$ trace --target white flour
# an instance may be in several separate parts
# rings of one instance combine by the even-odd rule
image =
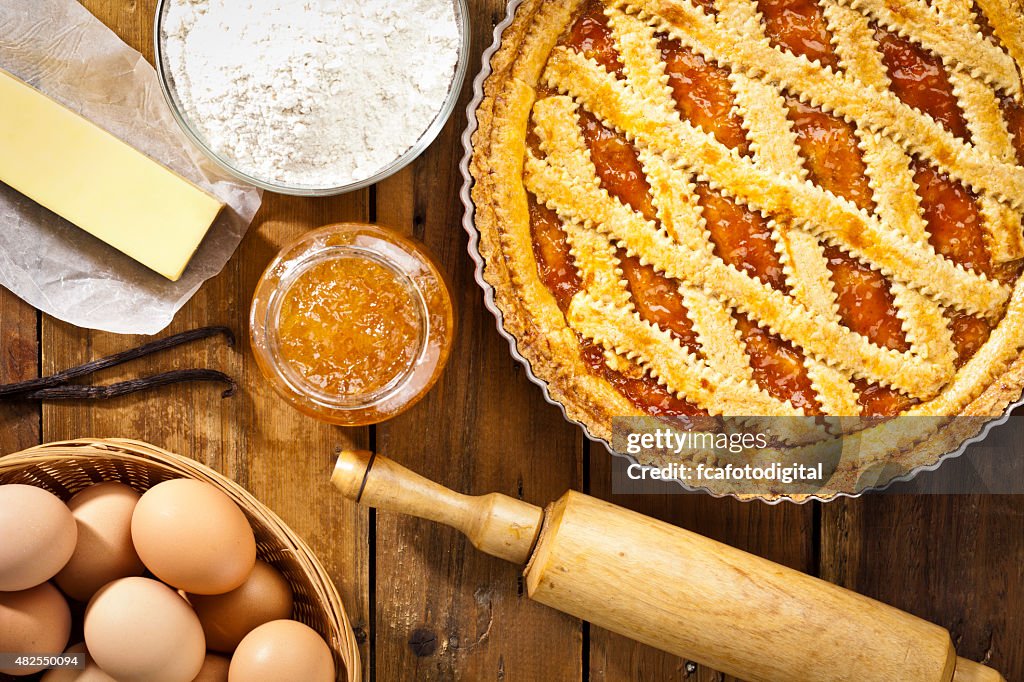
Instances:
[[[282,184],[323,188],[335,187],[366,179],[407,151],[436,118],[451,87],[458,57],[460,34],[451,0],[173,0],[164,22],[166,62],[186,115],[212,149],[258,179]]]

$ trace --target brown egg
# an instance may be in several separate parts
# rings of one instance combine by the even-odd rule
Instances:
[[[306,625],[290,620],[277,620],[259,626],[247,635],[238,646],[231,660],[228,682],[336,682],[336,672],[331,651],[320,635]]]
[[[230,662],[228,658],[212,653],[207,653],[203,666],[199,673],[193,682],[228,682],[229,676],[229,668]]]
[[[251,574],[241,586],[223,595],[187,595],[201,623],[206,637],[207,647],[212,650],[230,653],[249,632],[258,626],[273,620],[291,618],[293,602],[292,590],[285,578],[274,568],[265,562],[257,560]]]
[[[175,479],[158,484],[145,493],[139,501],[132,518],[131,530],[135,548],[146,567],[161,580],[172,586],[193,594],[221,594],[239,587],[249,575],[255,563],[256,549],[254,535],[243,513],[233,501],[211,484],[189,479]]]
[[[68,562],[55,577],[55,582],[72,599],[86,601],[101,587],[119,578],[143,575],[144,567],[133,546],[131,535],[131,518],[140,495],[129,486],[113,481],[88,487],[73,496],[67,504],[77,524],[78,538],[74,552]]]
[[[121,682],[191,682],[202,667],[205,655],[205,643],[201,626],[193,611],[180,595],[165,585],[147,578],[127,577],[106,585],[95,594],[87,607],[84,624],[85,643],[92,657],[102,670]]]
[[[47,582],[27,590],[16,592],[0,592],[0,652],[32,654],[52,654],[63,651],[67,645],[71,626],[71,615],[67,602],[56,587]],[[41,667],[28,668],[0,668],[0,672],[18,676],[28,675],[40,671]]]
[[[0,485],[0,551],[0,591],[17,591],[26,590],[49,580],[64,566],[74,551],[77,535],[76,523],[66,505],[52,493],[34,486],[18,484]]]
[[[80,643],[66,649],[65,653],[86,653],[86,666],[81,669],[68,668],[52,669],[43,675],[40,682],[117,682],[115,679],[103,672],[95,662],[89,657],[84,643]]]

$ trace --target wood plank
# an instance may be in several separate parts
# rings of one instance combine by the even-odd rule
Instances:
[[[380,512],[376,517],[376,680],[581,680],[581,627],[578,621],[526,600],[518,566],[479,553],[459,533],[433,523]],[[566,431],[556,409],[539,403],[538,390],[509,368],[502,342],[494,331],[476,329],[471,333],[475,340],[459,341],[456,352],[472,353],[480,364],[496,368],[476,375],[471,389],[466,382],[469,373],[481,371],[475,362],[449,368],[445,378],[423,402],[378,430],[377,449],[448,487],[475,494],[497,491],[541,504],[579,483],[578,440],[572,430]]]
[[[366,447],[366,429],[346,430],[318,423],[287,406],[272,390],[259,372],[248,346],[246,318],[250,296],[263,267],[282,243],[306,229],[298,215],[283,213],[279,219],[257,219],[238,252],[223,273],[205,286],[176,318],[168,333],[210,324],[226,324],[240,336],[234,349],[212,339],[151,360],[140,361],[102,373],[102,381],[116,381],[147,373],[187,367],[209,367],[224,370],[239,382],[240,391],[234,398],[220,399],[220,387],[209,385],[182,385],[98,404],[51,404],[43,408],[43,434],[47,441],[85,436],[137,438],[195,458],[234,478],[279,515],[309,543],[338,585],[354,625],[366,631],[369,623],[369,531],[366,512],[340,499],[328,483],[336,452],[345,447]],[[43,365],[48,373],[135,345],[144,339],[81,330],[44,316],[43,325]],[[322,210],[309,227],[334,218],[361,218],[362,207],[352,206],[341,212]],[[279,214],[273,197],[267,215]]]
[[[1024,623],[1020,606],[1024,601],[1024,495],[875,495],[854,500],[842,499],[823,506],[821,529],[821,576],[941,625],[950,631],[959,654],[998,669],[1007,680],[1024,680]]]
[[[589,457],[590,493],[608,501],[679,526],[805,572],[814,573],[814,506],[800,506],[787,503],[771,506],[758,502],[742,502],[732,499],[716,499],[704,494],[667,494],[621,495],[612,493],[613,456],[600,445],[591,444]],[[704,682],[722,682],[735,679],[593,626],[590,631],[589,669],[591,682],[630,682],[641,680]]]
[[[38,314],[36,310],[6,289],[0,288],[0,338],[2,342],[0,368],[0,383],[9,383],[35,378],[39,373],[38,350]],[[36,403],[14,402],[0,402],[0,457],[40,443],[40,406]]]
[[[83,436],[138,438],[193,457],[234,478],[278,514],[307,541],[335,579],[354,625],[365,632],[370,627],[368,513],[342,500],[329,485],[329,475],[338,449],[367,443],[367,429],[345,430],[316,422],[294,410],[276,396],[259,373],[248,344],[247,317],[252,292],[263,269],[282,244],[313,227],[341,220],[366,220],[368,191],[330,199],[314,200],[266,195],[264,206],[235,256],[220,275],[206,284],[175,318],[167,334],[209,324],[224,324],[234,329],[239,341],[233,349],[212,339],[151,360],[141,361],[102,374],[104,382],[175,368],[208,367],[224,370],[239,381],[240,391],[234,398],[221,400],[219,388],[209,385],[175,386],[154,394],[128,397],[101,404],[53,404],[43,408],[43,435],[46,441]],[[42,327],[42,354],[44,371],[54,371],[135,345],[145,339],[82,330],[44,316]],[[84,4],[133,46],[151,58],[153,0],[129,3],[116,0],[90,0]],[[370,651],[364,642],[363,659]]]
[[[423,239],[450,277],[454,302],[460,319],[455,348],[445,374],[425,400],[397,418],[376,427],[376,448],[403,464],[455,490],[476,494],[498,491],[542,505],[582,483],[580,435],[528,380],[509,354],[506,341],[497,334],[493,317],[483,308],[481,291],[474,281],[461,223],[463,210],[458,198],[461,178],[457,170],[464,117],[456,113],[430,150],[411,168],[377,186],[377,221]],[[378,587],[375,667],[377,680],[581,680],[581,624],[576,620],[528,601],[522,591],[520,568],[479,553],[454,531],[423,521],[382,513],[376,516],[376,580]],[[480,50],[490,43],[491,16],[505,13],[502,1],[473,3],[474,51],[470,71],[478,69]],[[470,92],[468,82],[456,112],[463,112]]]
[[[342,499],[328,482],[338,452],[343,449],[368,446],[368,428],[344,429],[320,423],[285,405],[261,375],[246,344],[243,385],[251,387],[245,402],[246,412],[231,422],[240,428],[248,466],[247,487],[276,512],[308,542],[327,569],[341,592],[349,617],[361,638],[361,658],[368,661],[370,628],[370,533],[368,511]],[[285,243],[310,228],[340,220],[366,220],[368,191],[342,197],[316,201],[268,196],[266,207],[255,223],[236,258],[240,269],[241,308],[246,316],[252,291],[270,258]],[[364,679],[369,680],[369,671],[364,669]],[[246,329],[247,325],[240,321],[239,328]]]

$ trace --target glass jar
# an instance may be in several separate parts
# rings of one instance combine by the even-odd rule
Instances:
[[[421,245],[387,229],[369,224],[343,223],[316,229],[285,246],[264,272],[255,290],[250,313],[250,338],[257,363],[276,391],[300,411],[319,419],[341,425],[366,425],[393,417],[417,402],[436,382],[448,358],[453,339],[455,322],[452,302],[443,275]]]

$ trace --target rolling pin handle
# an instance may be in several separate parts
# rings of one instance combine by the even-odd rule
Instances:
[[[358,503],[387,511],[402,513],[442,523],[460,531],[481,551],[516,563],[525,564],[531,555],[543,518],[543,511],[538,507],[508,496],[495,493],[479,496],[462,495],[425,478],[383,456],[363,450],[353,450],[340,453],[332,477],[332,482],[344,496]]]
[[[376,456],[374,452],[362,450],[349,450],[341,453],[336,463],[331,481],[342,493],[345,497],[361,504],[361,500],[369,474],[374,464]]]

